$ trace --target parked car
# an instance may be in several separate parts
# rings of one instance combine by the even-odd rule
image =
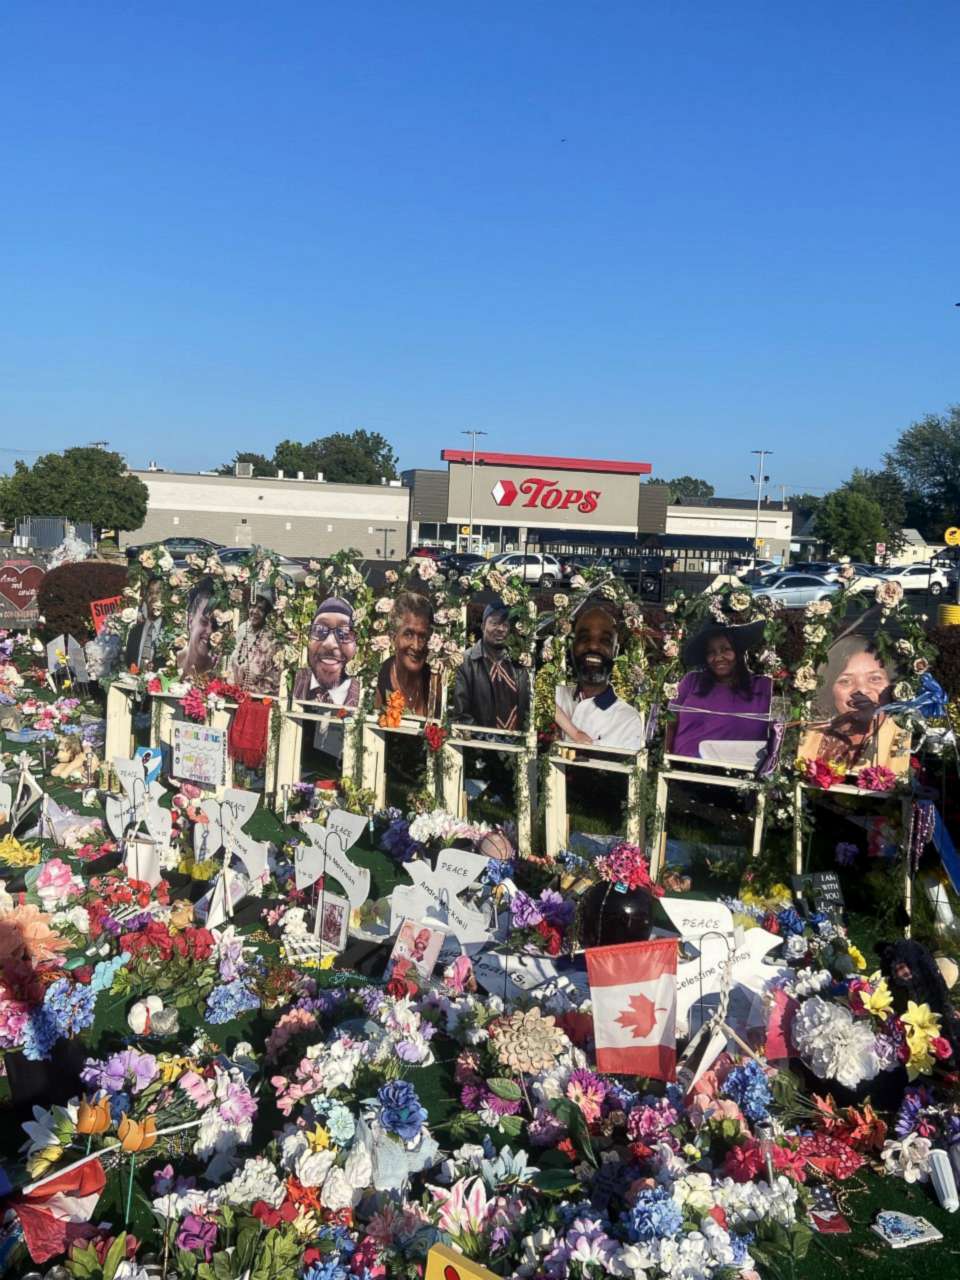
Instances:
[[[840,589],[838,583],[829,581],[822,577],[788,570],[765,579],[762,583],[753,588],[754,597],[769,599],[786,607],[801,607],[815,601],[830,597]]]
[[[818,576],[830,581],[835,581],[840,578],[842,566],[838,562],[824,561],[815,561],[813,562],[796,562],[789,567],[793,571]]]
[[[775,571],[782,567],[769,559],[758,559],[754,560],[741,558],[731,562],[731,571],[734,575],[743,579],[745,574],[750,572],[763,573]]]
[[[148,544],[128,545],[125,549],[126,557],[131,560],[135,558],[150,545],[160,545],[166,548],[175,562],[184,562],[188,554],[206,555],[211,552],[220,550],[222,545],[204,538],[196,537],[175,536],[164,539],[158,544]]]
[[[308,572],[306,564],[297,559],[271,552],[271,557],[277,564],[279,572],[293,584],[299,586],[304,582]],[[221,563],[226,565],[240,563],[251,554],[252,547],[230,547],[223,548],[217,553]]]
[[[591,568],[598,565],[602,567],[606,562],[602,556],[588,554],[574,554],[572,555],[562,555],[558,557],[560,565],[562,581],[567,582],[574,576],[581,573],[587,568]]]
[[[411,549],[408,554],[408,558],[429,558],[438,561],[447,553],[443,547],[425,546],[419,546]]]
[[[860,562],[851,562],[855,575],[848,581],[848,590],[855,593],[863,591],[872,591],[886,580],[886,571],[882,566],[870,565]]]
[[[561,577],[561,567],[558,558],[550,554],[509,552],[496,555],[488,563],[507,574],[519,574],[525,582],[535,584],[546,589],[557,583]]]
[[[892,567],[884,571],[884,580],[899,582],[905,592],[917,591],[926,592],[933,596],[940,596],[950,586],[950,577],[944,569],[928,564],[917,564],[913,565]]]
[[[452,580],[464,575],[468,575],[486,563],[486,558],[476,553],[464,552],[451,552],[441,556],[437,562],[439,570]]]

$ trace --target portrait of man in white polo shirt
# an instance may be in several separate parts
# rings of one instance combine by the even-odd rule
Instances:
[[[617,697],[610,682],[619,646],[618,623],[612,611],[599,601],[587,601],[575,618],[572,642],[572,661],[575,683],[556,686],[556,720],[565,739],[580,744],[639,750],[645,745],[645,723],[641,713]]]

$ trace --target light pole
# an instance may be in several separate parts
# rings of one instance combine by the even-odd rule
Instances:
[[[755,523],[755,531],[752,564],[752,568],[756,567],[758,545],[763,484],[770,478],[764,475],[763,470],[765,457],[772,456],[773,451],[762,449],[751,451],[753,455],[759,455],[759,465],[757,475],[750,478],[757,482],[757,499]]]
[[[461,433],[472,437],[472,449],[470,483],[469,516],[468,552],[473,550],[472,544],[474,523],[474,496],[477,447],[477,437],[487,435],[485,431],[474,429],[461,431]]]

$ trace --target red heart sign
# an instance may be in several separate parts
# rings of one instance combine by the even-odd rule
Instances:
[[[461,1280],[460,1273],[457,1268],[451,1265],[447,1265],[444,1269],[443,1276],[443,1280]]]
[[[25,610],[34,605],[40,584],[45,574],[43,568],[37,565],[18,565],[11,563],[0,563],[0,597],[17,610]]]

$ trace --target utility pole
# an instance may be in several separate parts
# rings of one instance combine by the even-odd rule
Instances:
[[[773,451],[762,449],[751,451],[753,455],[759,455],[759,467],[756,475],[750,478],[757,483],[757,496],[754,544],[751,568],[756,568],[759,534],[763,484],[769,480],[769,476],[765,475],[763,470],[765,457],[772,456]]]
[[[470,483],[469,514],[469,530],[467,551],[473,551],[472,541],[474,534],[474,505],[475,475],[477,448],[477,437],[487,435],[485,431],[473,429],[461,431],[461,433],[472,437],[472,449]]]

